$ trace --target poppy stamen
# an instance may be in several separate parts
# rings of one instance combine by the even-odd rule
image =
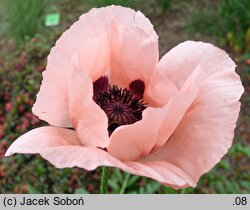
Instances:
[[[107,77],[102,77],[93,83],[94,89],[94,95],[93,99],[103,110],[106,114],[109,120],[108,130],[110,134],[118,127],[122,125],[132,124],[142,119],[142,112],[146,109],[146,105],[143,100],[143,96],[144,88],[145,87],[144,82],[140,80],[136,80],[132,82],[129,86],[131,90],[124,88],[119,88],[115,85],[107,85]]]

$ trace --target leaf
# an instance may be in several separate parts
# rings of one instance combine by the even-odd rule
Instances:
[[[216,188],[218,189],[218,193],[220,193],[225,194],[226,192],[222,183],[223,182],[217,181],[216,184]]]
[[[145,192],[144,193],[144,189],[145,188],[141,187],[139,189],[139,194],[144,194]]]
[[[30,185],[28,185],[28,193],[31,194],[40,194],[40,192],[32,186]]]
[[[239,194],[241,193],[241,190],[239,185],[236,181],[232,181],[231,186],[232,184],[232,189],[234,189],[233,193],[236,194],[236,193]]]
[[[250,58],[250,53],[246,53],[244,54],[240,57],[239,61],[244,61]]]
[[[230,168],[230,164],[228,160],[221,160],[218,164],[217,166],[222,169],[229,169]]]
[[[213,195],[214,194],[216,193],[215,185],[216,183],[215,182],[211,182],[210,188]]]
[[[240,191],[239,186],[237,185],[238,184],[232,181],[226,180],[225,179],[224,183],[226,190],[227,188],[226,192],[229,193],[233,193],[231,194],[235,193],[239,193]]]
[[[248,191],[250,191],[250,181],[240,181],[240,185]]]
[[[177,191],[170,187],[164,187],[163,189],[165,194],[177,194]]]
[[[122,183],[124,179],[122,173],[119,169],[115,168],[114,170],[114,174],[112,175],[116,176],[116,177],[120,183]]]
[[[137,194],[137,191],[135,190],[131,190],[133,191],[128,191],[128,194]]]
[[[111,178],[111,179],[108,180],[108,184],[112,189],[113,190],[117,191],[121,188],[120,187],[118,183],[117,180],[115,180]]]
[[[77,189],[76,189],[74,193],[75,194],[89,194],[89,192],[85,189],[87,188],[82,187]]]
[[[189,188],[186,188],[185,194],[194,193],[195,188],[191,187],[187,187]]]
[[[161,186],[161,184],[157,182],[152,181],[148,183],[147,183],[145,187],[145,193],[147,194],[151,194],[157,191]]]
[[[127,183],[127,187],[129,187],[133,185],[135,183],[136,183],[137,180],[141,178],[138,176],[131,176],[128,181]]]

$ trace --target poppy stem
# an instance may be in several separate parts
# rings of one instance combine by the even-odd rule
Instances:
[[[108,181],[110,170],[110,168],[108,167],[103,167],[102,171],[101,182],[100,190],[100,194],[107,194],[108,185]]]
[[[127,184],[128,181],[131,175],[132,174],[129,174],[127,173],[124,180],[120,191],[119,194],[124,194]]]

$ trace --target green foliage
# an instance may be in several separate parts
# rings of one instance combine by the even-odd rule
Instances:
[[[141,0],[125,0],[127,1],[121,0],[88,0],[88,2],[91,8],[92,7],[103,7],[111,5],[119,5],[128,7],[132,7],[137,3],[139,3],[137,2]]]
[[[144,186],[141,186],[138,191],[139,194],[151,194],[159,192],[159,191],[162,186],[159,182],[153,181],[149,179],[145,179],[144,177],[145,182]]]
[[[234,194],[249,193],[250,189],[250,181],[240,181],[236,182],[235,180],[229,180],[225,178],[221,178],[221,180],[215,181],[210,184],[211,193],[226,194]]]
[[[234,157],[236,157],[240,155],[241,156],[243,155],[247,157],[250,157],[250,147],[247,147],[239,143],[238,144],[234,144],[229,151],[229,154]]]
[[[33,156],[23,155],[18,155],[3,159],[1,164],[5,169],[5,177],[0,178],[1,186],[5,186],[0,188],[0,193],[29,193],[33,194],[44,193],[74,193],[74,185],[78,185],[78,183],[73,182],[72,177],[79,176],[79,179],[84,180],[84,171],[79,173],[76,169],[67,169],[59,170],[54,167],[40,157],[32,155]],[[79,185],[86,185],[88,184],[80,182]],[[81,191],[76,193],[83,193],[81,189]],[[44,168],[41,170],[37,168]],[[15,176],[12,175],[15,174]]]
[[[7,34],[11,37],[18,43],[24,43],[27,38],[32,38],[41,30],[42,26],[42,21],[44,17],[45,10],[49,0],[43,0],[39,1],[33,0],[3,0],[1,10],[2,11],[5,25],[5,30]]]
[[[250,21],[249,23],[250,15],[250,0],[243,0],[239,1],[231,0],[224,0],[219,9],[221,16],[225,21],[223,21],[223,33],[227,35],[227,40],[231,46],[235,48],[236,51],[240,51],[240,50],[245,48],[245,45],[247,41],[247,35],[248,31],[250,28]]]
[[[241,55],[241,56],[239,61],[243,62],[241,61],[247,61],[245,60],[250,59],[250,53],[248,52],[244,53],[246,54]]]
[[[178,192],[178,191],[170,187],[164,187],[163,189],[163,193],[166,194],[177,194]]]
[[[163,11],[169,10],[171,8],[173,1],[174,0],[157,0],[158,5],[162,8]]]
[[[199,32],[208,34],[216,37],[221,36],[221,32],[220,25],[222,23],[217,23],[222,20],[218,17],[218,14],[215,10],[214,12],[214,8],[209,8],[209,6],[205,6],[204,8],[194,9],[196,10],[192,11],[192,15],[191,22],[188,29],[191,32]],[[215,20],[218,21],[218,22],[215,22]],[[197,7],[199,7],[198,4]]]
[[[223,44],[227,44],[233,48],[237,52],[245,51],[250,49],[250,10],[247,8],[250,8],[250,0],[243,0],[239,1],[231,0],[224,0],[219,3],[218,8],[214,8],[207,5],[205,10],[201,8],[195,10],[192,18],[191,25],[191,30],[206,33],[213,36],[218,37]]]
[[[40,192],[32,186],[30,185],[28,185],[28,193],[31,194],[40,194]]]
[[[121,171],[121,170],[114,168],[111,176],[108,182],[109,186],[112,190],[111,193],[118,194],[118,193],[135,194],[150,194],[159,192],[161,190],[162,184],[159,183],[150,179],[143,177],[131,175]]]
[[[76,189],[75,194],[89,194],[89,193],[86,189],[85,187],[81,187],[81,188]]]
[[[220,168],[226,170],[230,168],[230,164],[228,160],[222,160],[216,165]]]
[[[137,181],[141,178],[137,176],[130,176],[129,174],[125,173],[120,170],[116,168],[115,168],[112,170],[113,172],[111,176],[108,181],[108,183],[109,187],[113,190],[111,192],[115,194],[122,193],[136,193],[134,186],[136,186]]]

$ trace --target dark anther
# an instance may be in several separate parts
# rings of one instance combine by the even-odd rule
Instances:
[[[100,93],[104,92],[108,90],[109,84],[108,78],[107,76],[103,76],[101,77],[93,83],[94,97],[95,97]]]
[[[106,114],[109,120],[109,124],[108,129],[110,135],[119,126],[128,124],[132,124],[142,119],[142,112],[146,109],[146,105],[143,101],[142,94],[143,96],[145,86],[143,81],[139,80],[134,81],[130,85],[130,91],[126,88],[119,88],[115,85],[106,87],[106,83],[108,81],[106,77],[102,77],[94,83],[94,88],[98,88],[94,92],[96,93],[93,98],[97,104],[101,107]],[[102,81],[105,85],[101,84]]]
[[[113,121],[114,122],[110,121],[112,122],[109,121],[108,130],[110,136],[114,130],[118,127],[119,127],[119,124],[118,123]]]
[[[133,95],[138,97],[143,98],[143,96],[145,88],[145,84],[142,80],[138,79],[139,80],[135,80],[129,84],[129,89]]]

